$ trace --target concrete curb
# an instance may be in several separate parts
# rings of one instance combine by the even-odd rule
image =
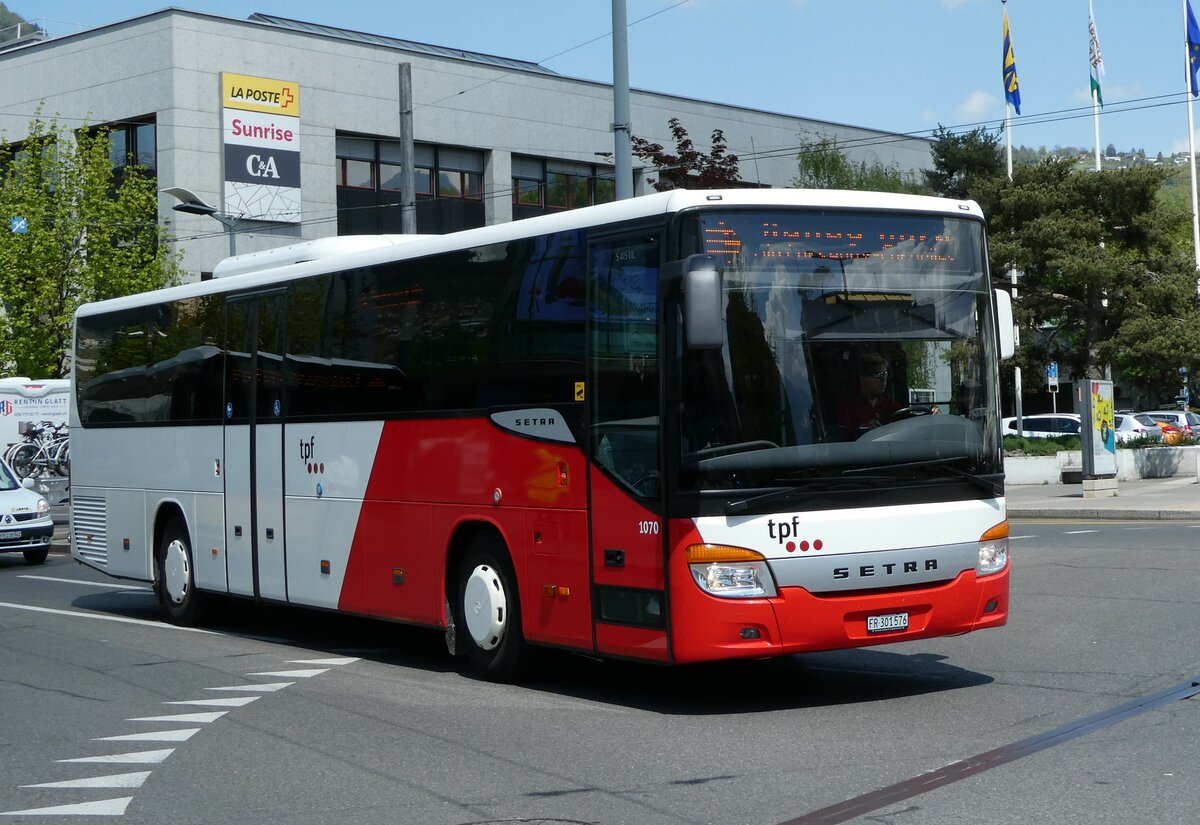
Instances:
[[[1007,517],[1016,519],[1055,518],[1065,519],[1078,518],[1116,520],[1183,520],[1200,521],[1200,511],[1179,509],[1132,508],[1120,509],[1090,506],[1070,507],[1024,507],[1011,505],[1007,507]]]

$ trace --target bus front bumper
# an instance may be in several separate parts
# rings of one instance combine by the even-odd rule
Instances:
[[[723,599],[706,594],[690,582],[673,595],[672,611],[675,615],[672,636],[674,662],[683,663],[732,658],[758,658],[886,644],[960,634],[986,628],[1003,626],[1007,622],[1009,597],[1009,567],[999,573],[979,578],[973,570],[964,571],[951,581],[917,589],[870,591],[843,594],[815,595],[800,587],[781,588],[778,597],[746,600]],[[875,617],[880,624],[906,624],[906,628],[875,631],[868,629],[868,619]]]

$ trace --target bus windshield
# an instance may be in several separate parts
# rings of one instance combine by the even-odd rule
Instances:
[[[722,262],[726,336],[720,349],[689,349],[682,324],[675,343],[680,365],[679,476],[682,492],[785,491],[809,484],[850,483],[922,486],[930,480],[975,480],[976,493],[999,492],[1000,461],[995,337],[982,222],[965,218],[885,212],[789,211],[698,213],[684,229],[697,248]]]

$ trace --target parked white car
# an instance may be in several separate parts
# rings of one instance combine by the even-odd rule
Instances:
[[[1022,427],[1019,433],[1016,428],[1016,417],[1002,418],[1002,434],[1011,436],[1038,437],[1057,437],[1075,435],[1079,435],[1081,430],[1081,419],[1078,414],[1070,413],[1045,413],[1023,416],[1021,417]]]
[[[41,564],[46,560],[51,544],[54,527],[50,506],[46,499],[34,491],[36,482],[31,478],[20,480],[7,464],[0,460],[0,553],[22,552],[27,564]]]

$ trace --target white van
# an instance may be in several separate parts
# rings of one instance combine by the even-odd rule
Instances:
[[[21,377],[0,379],[0,451],[22,440],[25,433],[30,427],[39,427],[45,422],[58,426],[65,426],[68,420],[70,383],[68,379],[55,379],[35,380]]]

